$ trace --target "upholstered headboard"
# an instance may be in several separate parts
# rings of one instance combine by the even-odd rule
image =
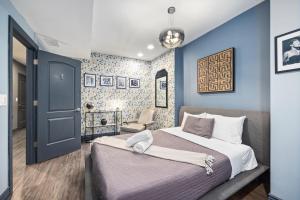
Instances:
[[[203,108],[187,106],[182,106],[180,112],[179,119],[180,125],[182,120],[184,112],[195,114],[199,114],[204,112],[234,117],[244,116],[248,117],[247,118],[244,123],[243,139],[243,143],[252,147],[255,153],[255,155],[258,161],[259,162],[265,165],[270,166],[270,116],[269,112],[254,111],[238,110],[220,109],[210,108]]]

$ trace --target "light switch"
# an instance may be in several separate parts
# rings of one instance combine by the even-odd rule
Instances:
[[[0,106],[7,106],[7,95],[4,94],[0,94]]]

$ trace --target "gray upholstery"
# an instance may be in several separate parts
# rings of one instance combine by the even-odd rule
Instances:
[[[124,122],[124,125],[120,127],[121,134],[134,133],[136,133],[150,128],[150,126],[154,123],[153,119],[154,119],[155,110],[150,108],[143,110],[140,115],[138,121],[130,122]]]
[[[180,112],[179,119],[180,125],[182,120],[184,112],[195,114],[199,114],[205,112],[213,114],[225,115],[226,116],[237,117],[245,115],[248,118],[245,120],[244,127],[243,137],[242,139],[244,144],[248,145],[252,147],[255,153],[255,155],[259,163],[269,166],[270,162],[270,116],[269,112],[254,111],[238,110],[220,109],[210,108],[203,108],[187,106],[182,106]]]
[[[129,123],[126,125],[121,126],[121,131],[124,132],[135,133],[145,130],[146,126],[144,124],[134,123]]]
[[[215,188],[200,198],[199,200],[223,200],[227,199],[243,188],[263,174],[270,168],[266,166],[259,164],[259,166],[255,169],[241,173],[231,180]]]
[[[88,200],[94,200],[99,199],[96,195],[96,194],[94,190],[92,176],[92,162],[90,154],[86,155],[85,156],[85,198],[83,199]]]

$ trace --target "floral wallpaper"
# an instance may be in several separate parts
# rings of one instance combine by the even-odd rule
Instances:
[[[169,109],[157,108],[156,121],[155,128],[169,127],[174,125],[174,97],[174,52],[171,51],[155,59],[151,62],[117,56],[103,54],[95,52],[92,53],[90,59],[83,59],[81,67],[81,92],[82,120],[81,133],[84,134],[85,130],[85,104],[88,102],[94,105],[93,111],[106,110],[116,110],[117,107],[122,110],[123,121],[129,121],[136,120],[138,116],[143,109],[155,106],[155,75],[157,71],[164,68],[168,71],[169,81]],[[84,87],[84,73],[96,74],[96,87]],[[113,86],[100,86],[100,75],[113,76]],[[118,76],[126,77],[126,89],[116,89],[116,77]],[[129,88],[129,78],[135,78],[140,79],[140,88]],[[96,116],[98,124],[102,118],[106,118],[110,124],[113,115],[98,116]],[[106,132],[111,132],[114,130],[110,128],[96,128],[95,133]],[[91,117],[89,114],[86,120],[89,122]],[[89,130],[87,134],[91,133]]]
[[[175,54],[173,50],[172,50],[160,56],[152,61],[151,62],[153,83],[153,87],[151,89],[152,93],[151,91],[153,101],[153,105],[155,105],[155,76],[157,72],[158,71],[162,69],[166,69],[168,73],[168,108],[156,108],[157,112],[156,113],[156,128],[171,127],[175,125]]]
[[[156,80],[156,105],[163,107],[165,107],[167,104],[166,100],[167,98],[167,94],[166,85],[167,81],[166,79],[167,77],[163,76],[165,77],[161,77],[157,79]]]

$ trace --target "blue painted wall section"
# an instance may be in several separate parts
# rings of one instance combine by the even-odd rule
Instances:
[[[204,35],[187,45],[183,47],[184,99],[184,105],[220,108],[243,109],[268,111],[270,106],[270,76],[269,72],[270,64],[270,15],[269,2],[266,1],[247,11],[229,21]],[[197,93],[197,60],[204,57],[229,48],[235,47],[235,92],[231,93],[205,94],[201,94]]]
[[[175,125],[178,126],[179,124],[179,114],[180,108],[183,104],[184,100],[184,96],[183,73],[183,50],[182,48],[178,48],[176,49],[175,50]]]
[[[26,32],[30,37],[34,39],[34,33],[23,17],[22,17],[14,7],[9,0],[1,0],[0,3],[0,63],[0,94],[8,94],[8,16],[11,15],[16,21]],[[0,196],[6,192],[7,194],[8,184],[8,106],[4,106],[0,108],[0,162]]]

